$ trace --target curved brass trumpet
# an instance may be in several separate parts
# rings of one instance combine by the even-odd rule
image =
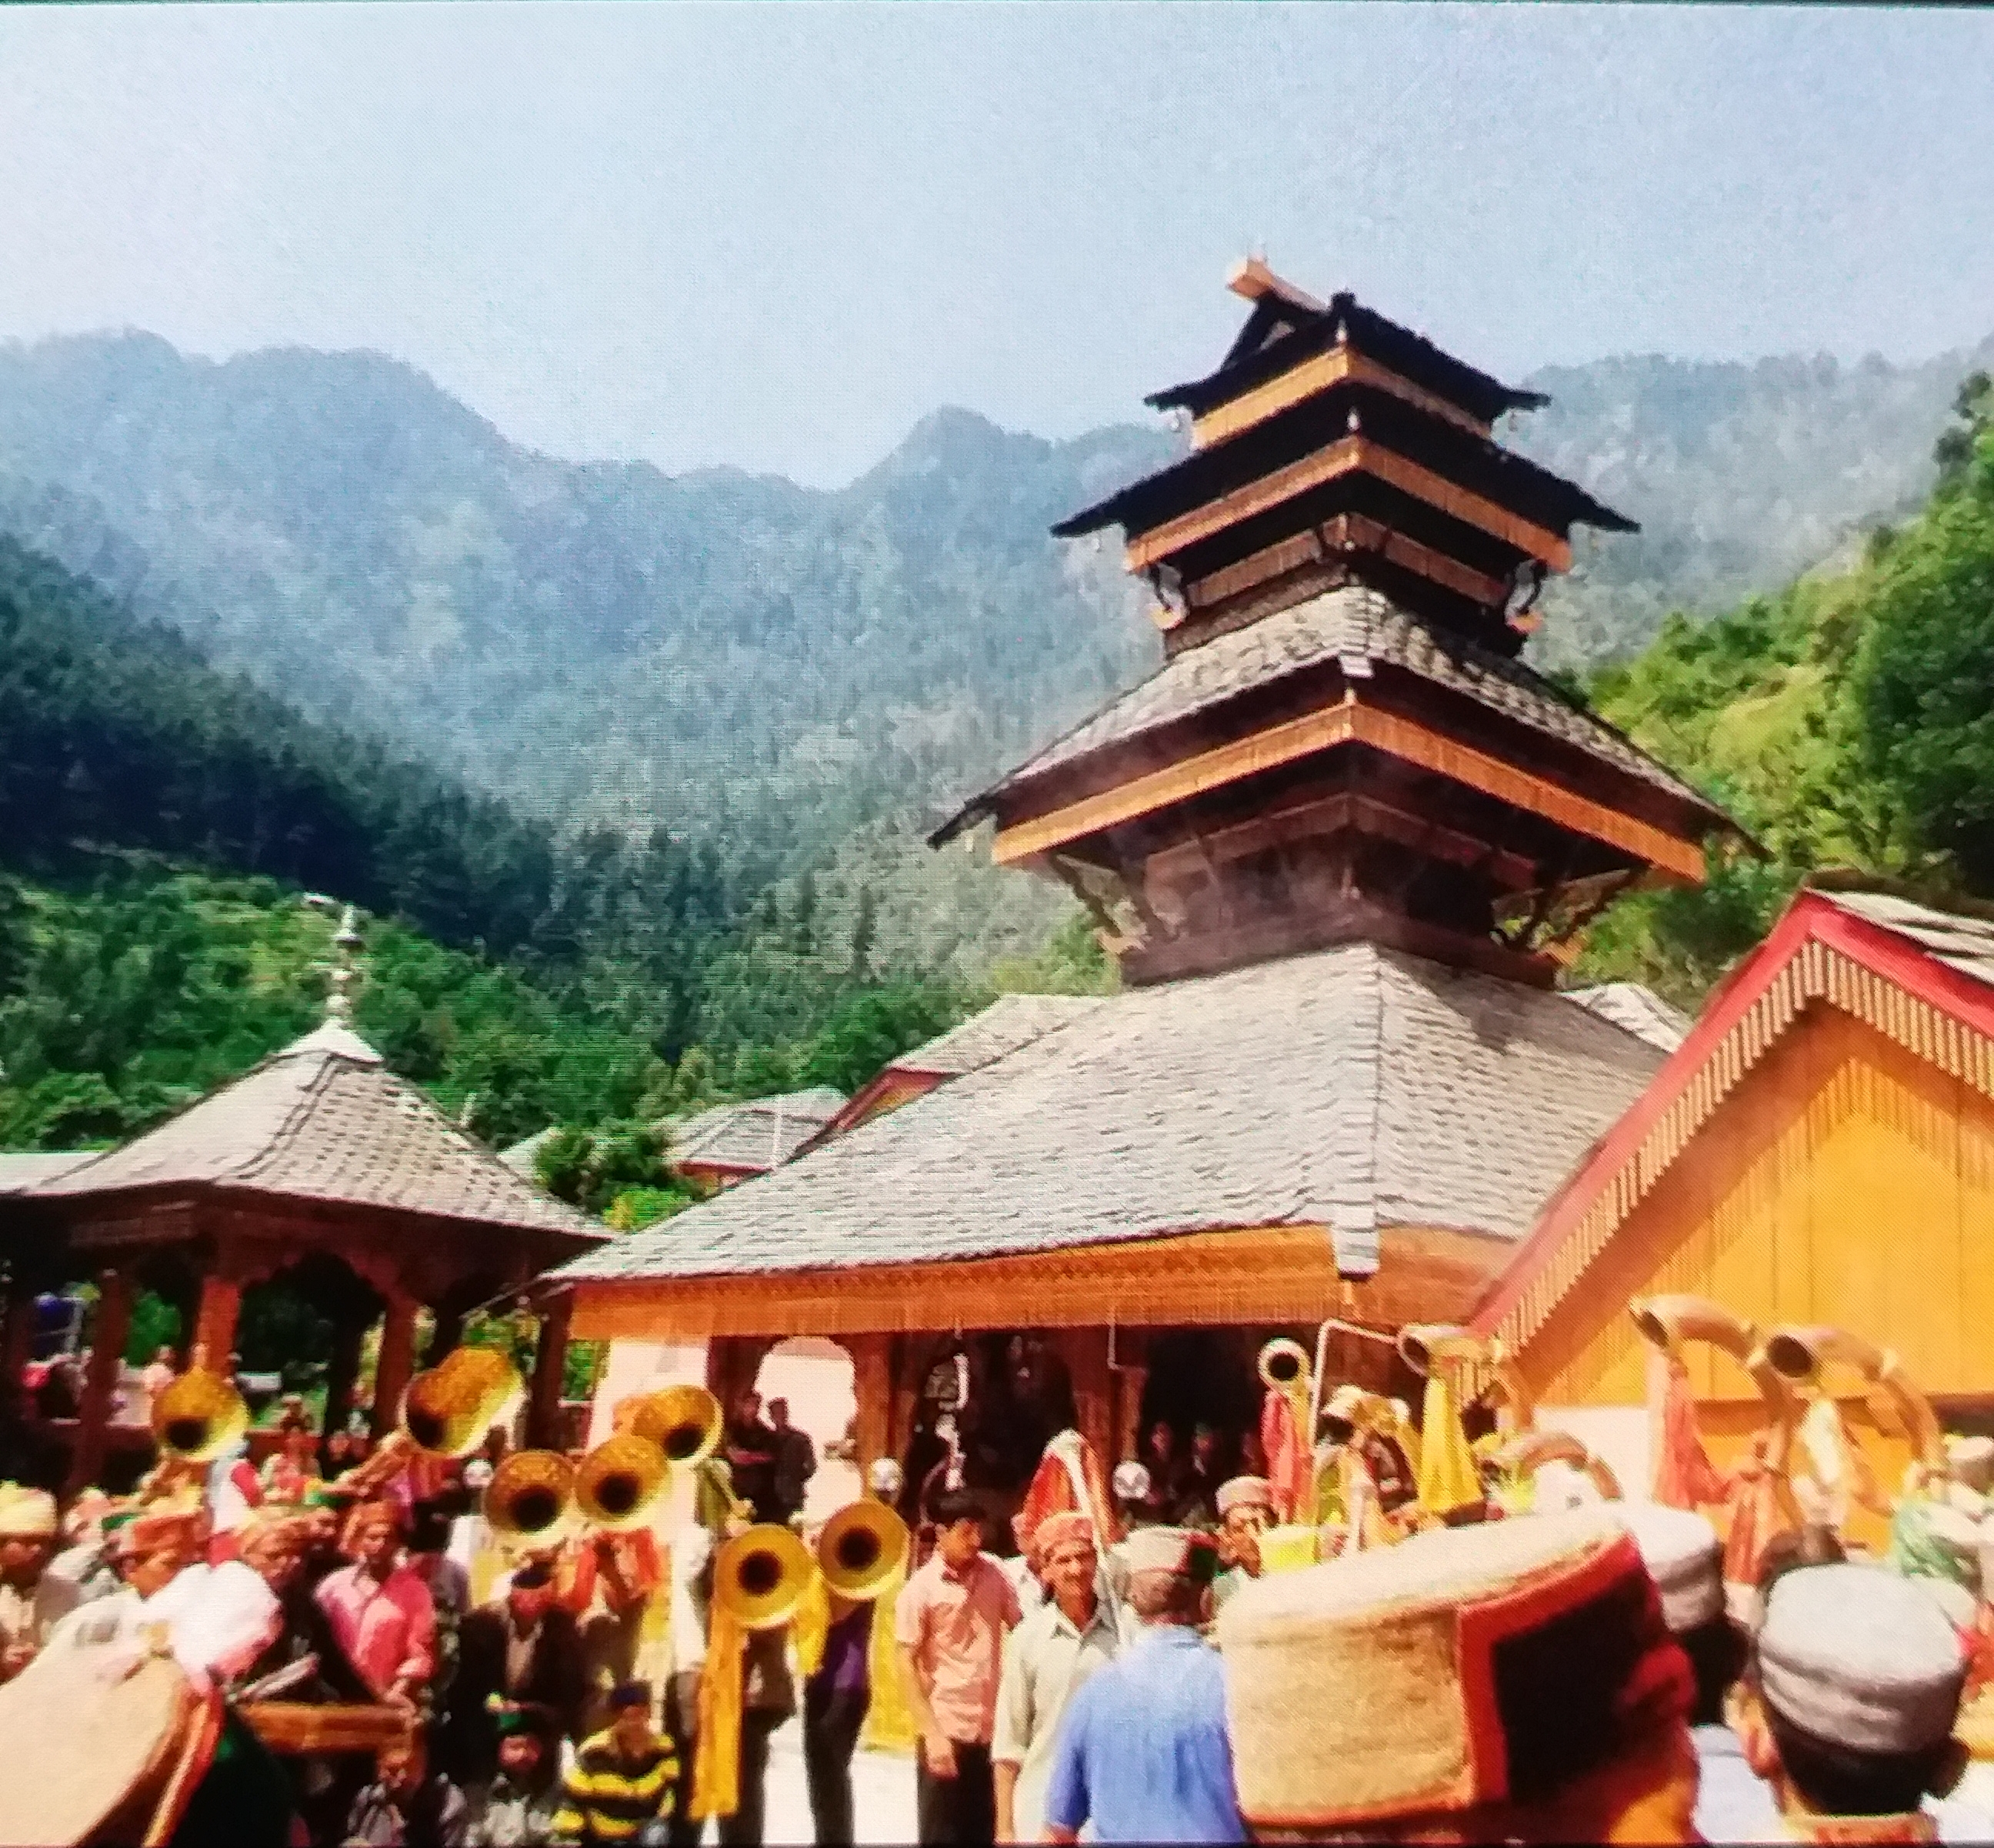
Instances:
[[[498,1466],[485,1492],[485,1516],[502,1547],[526,1550],[553,1547],[565,1538],[576,1517],[575,1468],[564,1455],[547,1450],[526,1450],[509,1455]]]
[[[576,1512],[584,1520],[605,1531],[616,1531],[646,1526],[669,1486],[670,1469],[662,1451],[650,1440],[627,1432],[612,1436],[586,1455],[574,1473],[573,1487]]]
[[[198,1465],[214,1462],[247,1431],[250,1418],[245,1401],[228,1379],[204,1367],[194,1366],[180,1375],[155,1399],[151,1409],[151,1429],[162,1454],[184,1463]]]
[[[725,1610],[745,1630],[757,1630],[776,1627],[790,1620],[806,1592],[817,1565],[800,1540],[786,1527],[762,1523],[727,1541],[715,1558],[713,1599],[714,1607]]]
[[[630,1433],[654,1444],[673,1467],[696,1467],[718,1452],[724,1434],[725,1418],[718,1399],[703,1387],[687,1383],[668,1387],[641,1401],[630,1421]]]
[[[1534,1412],[1521,1373],[1499,1348],[1458,1325],[1410,1325],[1401,1330],[1397,1348],[1401,1357],[1413,1372],[1429,1377],[1436,1366],[1452,1366],[1463,1370],[1461,1376],[1451,1376],[1449,1382],[1460,1394],[1465,1407],[1470,1401],[1494,1401],[1499,1428],[1512,1435],[1530,1426]]]
[[[403,1401],[402,1425],[415,1447],[433,1455],[454,1459],[467,1456],[483,1443],[493,1425],[503,1421],[509,1405],[521,1390],[519,1375],[502,1357],[492,1356],[497,1368],[483,1362],[453,1367],[454,1355],[440,1366],[418,1373],[410,1382]]]
[[[1312,1367],[1310,1355],[1298,1342],[1284,1337],[1269,1341],[1260,1351],[1256,1366],[1260,1382],[1272,1390],[1308,1393],[1310,1388]]]
[[[825,1524],[817,1540],[817,1564],[831,1594],[852,1603],[879,1597],[909,1555],[910,1535],[906,1524],[893,1510],[878,1500],[860,1500],[838,1510]]]
[[[1516,1435],[1496,1451],[1491,1460],[1495,1468],[1507,1476],[1534,1476],[1546,1463],[1560,1462],[1581,1472],[1591,1480],[1604,1500],[1623,1500],[1622,1487],[1611,1466],[1570,1434],[1554,1430],[1534,1430]]]
[[[1643,1339],[1665,1354],[1677,1356],[1684,1343],[1699,1340],[1719,1349],[1749,1373],[1766,1403],[1783,1417],[1794,1410],[1794,1393],[1762,1344],[1756,1326],[1719,1304],[1688,1294],[1667,1294],[1634,1300],[1629,1305],[1629,1314]]]
[[[1841,1363],[1861,1373],[1871,1386],[1880,1388],[1889,1396],[1919,1462],[1934,1468],[1943,1465],[1945,1455],[1943,1436],[1928,1401],[1909,1378],[1896,1353],[1883,1351],[1843,1330],[1830,1327],[1787,1325],[1771,1331],[1763,1344],[1765,1359],[1783,1380],[1801,1385],[1815,1383],[1825,1365]]]
[[[1412,1370],[1423,1377],[1430,1375],[1436,1366],[1452,1363],[1478,1363],[1486,1359],[1486,1349],[1481,1339],[1458,1325],[1426,1324],[1407,1325],[1401,1330],[1396,1347],[1401,1357]]]

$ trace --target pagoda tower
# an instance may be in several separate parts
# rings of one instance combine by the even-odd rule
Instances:
[[[1162,668],[974,798],[933,840],[994,820],[994,859],[1060,879],[1088,906],[1131,986],[1206,974],[1360,939],[1547,988],[1588,922],[1619,894],[1646,882],[1700,883],[1707,839],[1737,832],[1720,810],[1517,658],[1547,574],[1570,568],[1573,526],[1632,532],[1634,523],[1493,439],[1496,420],[1547,401],[1485,375],[1343,293],[1319,302],[1252,259],[1230,279],[1252,310],[1216,370],[1148,399],[1192,421],[1191,453],[1055,526],[1062,538],[1122,529],[1127,569],[1150,586],[1166,657]]]

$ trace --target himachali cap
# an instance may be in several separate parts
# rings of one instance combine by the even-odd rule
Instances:
[[[1208,1582],[1216,1569],[1216,1551],[1209,1536],[1190,1530],[1161,1527],[1139,1528],[1122,1543],[1122,1556],[1131,1580],[1147,1575],[1188,1578]]]
[[[1952,1734],[1966,1668],[1955,1634],[1935,1603],[1920,1586],[1885,1569],[1837,1563],[1787,1572],[1775,1583],[1756,1645],[1760,1693],[1769,1707],[1807,1737],[1878,1755],[1909,1754],[1937,1746]]]
[[[883,1500],[896,1499],[904,1486],[904,1476],[899,1465],[891,1457],[881,1457],[872,1464],[868,1473],[868,1484],[872,1493]]]
[[[44,1491],[10,1483],[0,1483],[0,1539],[53,1539],[57,1532],[57,1508],[53,1497]]]
[[[1242,1476],[1232,1479],[1218,1488],[1215,1498],[1217,1511],[1221,1520],[1232,1508],[1244,1506],[1258,1506],[1271,1512],[1274,1505],[1271,1485],[1266,1478],[1253,1476]]]
[[[1146,1468],[1138,1462],[1129,1461],[1118,1465],[1112,1473],[1111,1486],[1112,1493],[1117,1501],[1126,1503],[1146,1500],[1151,1490],[1151,1479]]]
[[[1095,1541],[1093,1524],[1088,1514],[1076,1511],[1064,1511],[1047,1517],[1040,1523],[1033,1536],[1033,1553],[1042,1561],[1055,1546],[1078,1540],[1092,1545]]]
[[[1970,1436],[1948,1435],[1944,1442],[1948,1466],[1965,1485],[1985,1494],[1994,1481],[1994,1438],[1978,1435]]]
[[[1610,1507],[1631,1532],[1659,1591],[1668,1629],[1677,1636],[1686,1635],[1724,1616],[1725,1610],[1722,1571],[1722,1547],[1713,1525],[1700,1515],[1657,1503],[1614,1503]]]
[[[1228,1602],[1218,1621],[1240,1807],[1249,1824],[1307,1832],[1547,1798],[1688,1713],[1694,1688],[1688,1660],[1667,1631],[1653,1585],[1630,1534],[1605,1510],[1595,1510],[1428,1533],[1323,1565],[1249,1582]]]

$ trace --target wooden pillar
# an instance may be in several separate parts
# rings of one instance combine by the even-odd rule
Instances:
[[[1098,1459],[1111,1468],[1114,1455],[1114,1408],[1110,1377],[1107,1368],[1106,1332],[1104,1329],[1075,1329],[1060,1330],[1055,1339],[1057,1350],[1065,1361],[1073,1390],[1078,1430]]]
[[[755,1386],[762,1361],[776,1343],[775,1338],[759,1336],[713,1337],[707,1343],[706,1366],[707,1387],[720,1401],[725,1415],[731,1418],[735,1397]]]
[[[844,1344],[852,1360],[856,1415],[857,1466],[864,1479],[875,1460],[893,1454],[891,1338],[884,1334],[868,1334],[845,1338]]]
[[[354,1395],[360,1371],[362,1350],[368,1322],[351,1311],[337,1325],[327,1373],[327,1387],[322,1437],[344,1429],[352,1409]],[[322,1455],[321,1468],[326,1465]]]
[[[240,1308],[242,1287],[231,1276],[212,1273],[203,1280],[194,1325],[193,1354],[196,1362],[225,1376],[231,1373]]]
[[[564,1448],[561,1409],[565,1360],[573,1310],[572,1291],[566,1291],[556,1297],[541,1312],[530,1391],[526,1443],[531,1448]]]
[[[413,1372],[416,1314],[419,1305],[410,1298],[398,1293],[389,1298],[383,1319],[377,1363],[375,1386],[370,1426],[377,1441],[397,1427],[402,1400]]]
[[[95,1482],[101,1471],[106,1450],[105,1438],[129,1329],[135,1285],[128,1271],[107,1270],[99,1277],[101,1295],[96,1313],[89,1363],[65,1493],[69,1497]]]
[[[1118,1363],[1112,1377],[1115,1393],[1115,1455],[1117,1461],[1139,1460],[1143,1451],[1142,1401],[1148,1377],[1146,1351],[1129,1335],[1118,1334]]]

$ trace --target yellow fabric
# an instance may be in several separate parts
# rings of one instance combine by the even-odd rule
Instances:
[[[1441,1517],[1455,1510],[1482,1503],[1483,1496],[1475,1462],[1455,1409],[1452,1391],[1437,1366],[1427,1377],[1424,1404],[1424,1434],[1417,1473],[1417,1500],[1423,1510]]]
[[[738,1806],[743,1689],[742,1666],[747,1634],[727,1609],[717,1599],[712,1608],[707,1654],[697,1695],[698,1723],[690,1814],[696,1820],[731,1815]]]
[[[799,1676],[805,1680],[814,1675],[821,1665],[827,1643],[831,1615],[828,1589],[821,1571],[812,1569],[807,1586],[792,1623]]]
[[[879,1595],[874,1614],[869,1647],[870,1701],[861,1740],[866,1749],[906,1754],[914,1750],[917,1737],[902,1682],[895,1640],[895,1606],[898,1593],[906,1578],[904,1563]]]

